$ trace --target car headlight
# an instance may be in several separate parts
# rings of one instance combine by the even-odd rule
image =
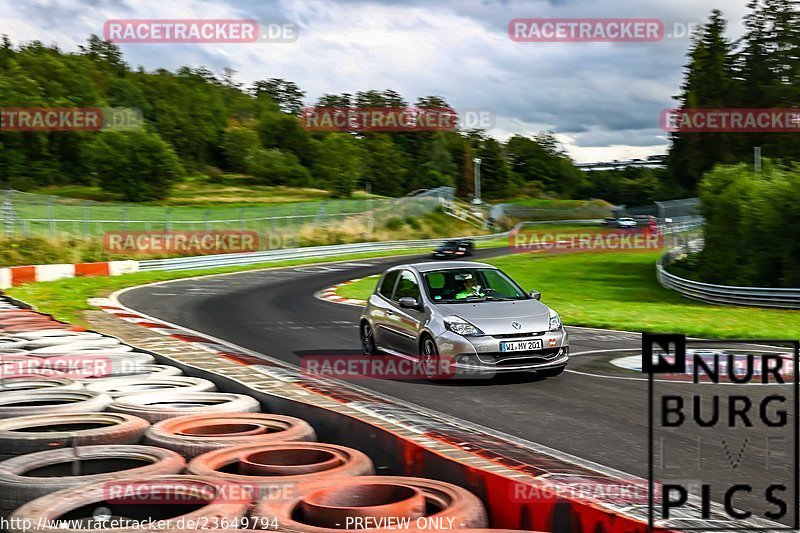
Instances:
[[[443,321],[446,328],[452,332],[464,336],[474,336],[483,335],[483,332],[475,326],[469,322],[456,315],[452,315],[444,318]]]
[[[558,313],[551,309],[550,308],[549,315],[549,331],[556,331],[562,329],[562,322]]]

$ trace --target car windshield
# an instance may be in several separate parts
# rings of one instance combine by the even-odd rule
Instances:
[[[446,269],[427,272],[423,274],[426,290],[433,301],[440,303],[452,303],[482,301],[517,300],[527,299],[528,295],[512,280],[500,270],[485,268],[463,268],[461,269]]]

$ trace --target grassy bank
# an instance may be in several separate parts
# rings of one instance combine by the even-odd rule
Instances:
[[[205,175],[188,176],[174,186],[168,198],[157,202],[144,202],[136,205],[211,207],[218,206],[230,207],[274,205],[296,203],[318,202],[332,199],[329,191],[305,187],[258,185],[253,178],[244,175],[225,174],[215,179]],[[66,198],[107,202],[122,202],[121,196],[104,190],[96,186],[66,185],[68,186],[51,186],[33,190],[29,192]],[[352,200],[360,200],[362,205],[366,194],[362,191],[354,191]]]
[[[275,233],[281,238],[271,239],[272,235],[260,233],[261,245],[258,249],[284,248],[409,239],[430,239],[487,233],[459,219],[448,216],[441,212],[433,212],[417,217],[392,217],[384,221],[377,221],[370,232],[368,217],[364,216],[352,217],[343,222],[326,226],[309,225],[293,233]],[[61,238],[33,237],[0,238],[0,267],[43,264],[94,262],[127,259],[149,259],[175,257],[182,254],[176,253],[123,254],[106,251],[102,237],[90,238],[67,237]]]
[[[523,254],[492,259],[485,261],[503,269],[525,288],[540,290],[543,294],[542,300],[560,312],[566,324],[636,331],[679,333],[700,337],[739,338],[796,338],[800,329],[800,311],[790,311],[709,305],[685,299],[676,293],[660,286],[656,279],[654,265],[659,253],[636,252],[625,254],[608,253],[590,254],[565,254],[554,256]],[[339,294],[351,298],[366,299],[375,287],[376,280],[371,277],[341,288]]]

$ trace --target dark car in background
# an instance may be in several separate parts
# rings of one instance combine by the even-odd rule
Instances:
[[[623,229],[626,228],[637,228],[637,223],[634,218],[626,217],[620,217],[616,218],[608,217],[603,219],[601,223],[605,226]]]
[[[469,239],[452,239],[446,241],[430,253],[433,258],[461,258],[473,255],[474,247],[474,242]]]

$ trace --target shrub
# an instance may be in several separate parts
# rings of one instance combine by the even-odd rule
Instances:
[[[387,219],[384,225],[384,229],[391,231],[396,231],[400,229],[404,226],[404,221],[399,217],[392,217]]]
[[[209,183],[221,184],[224,180],[224,175],[221,169],[215,166],[207,165],[205,168],[205,173],[208,178]]]
[[[90,157],[98,177],[99,184],[104,190],[121,194],[127,201],[143,201],[163,199],[168,196],[172,186],[182,173],[180,163],[173,149],[157,135],[143,130],[136,131],[114,131],[102,132],[98,134],[90,150]]]
[[[716,167],[702,178],[699,186],[702,212],[706,220],[705,231],[705,246],[700,255],[699,273],[702,280],[713,283],[767,286],[800,287],[800,263],[796,260],[800,252],[800,226],[796,223],[800,216],[800,205],[796,200],[800,195],[800,167],[779,165],[767,162],[760,173],[755,173],[745,164]]]

